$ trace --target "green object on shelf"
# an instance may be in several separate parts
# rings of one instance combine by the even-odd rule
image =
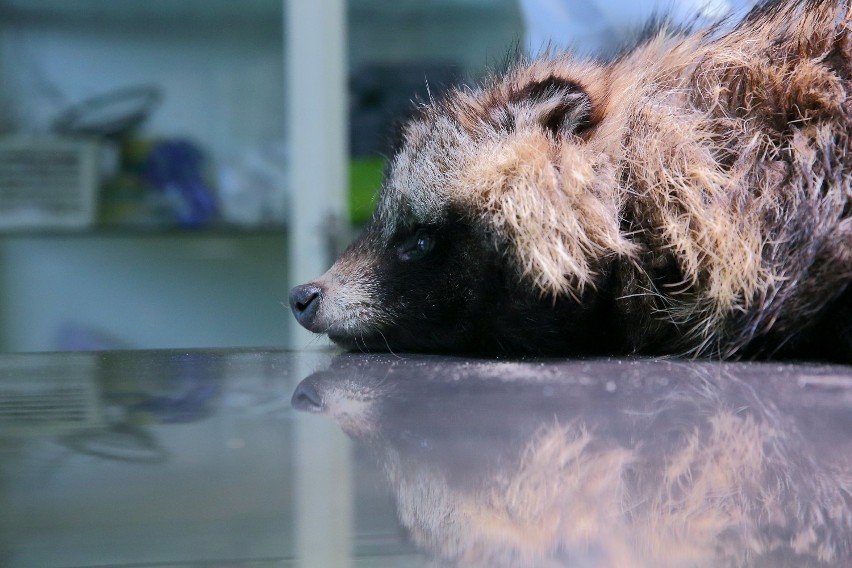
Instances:
[[[376,197],[381,186],[387,161],[380,157],[371,157],[369,158],[355,158],[350,161],[349,170],[349,212],[350,220],[353,225],[360,225],[366,223],[372,214],[376,201]]]

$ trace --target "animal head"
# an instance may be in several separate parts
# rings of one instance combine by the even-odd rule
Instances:
[[[290,303],[299,322],[312,332],[327,333],[332,340],[346,348],[500,352],[538,352],[588,350],[591,334],[582,324],[591,320],[609,262],[618,257],[632,254],[632,245],[619,233],[619,198],[613,182],[615,173],[593,132],[604,108],[597,84],[603,82],[600,68],[553,59],[524,66],[477,89],[457,89],[444,100],[427,102],[404,128],[402,146],[392,159],[373,217],[362,234],[321,278],[293,289]],[[579,331],[567,337],[559,322],[573,321]]]

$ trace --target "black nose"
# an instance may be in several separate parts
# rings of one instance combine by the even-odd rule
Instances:
[[[319,412],[323,410],[323,404],[321,396],[314,386],[304,381],[297,386],[291,400],[291,405],[298,410],[310,412]]]
[[[298,322],[304,327],[312,331],[318,331],[314,326],[317,312],[321,302],[322,288],[316,284],[310,283],[294,287],[290,292],[290,306]]]

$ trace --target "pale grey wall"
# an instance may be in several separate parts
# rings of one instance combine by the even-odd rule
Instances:
[[[215,237],[190,235],[136,236],[92,235],[75,237],[29,236],[0,238],[0,351],[39,351],[59,348],[57,332],[66,324],[104,334],[120,348],[286,346],[289,310],[287,306],[286,269],[282,253],[287,249],[284,235],[273,234]]]

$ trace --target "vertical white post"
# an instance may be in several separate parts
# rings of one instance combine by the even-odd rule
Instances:
[[[294,527],[297,566],[304,568],[347,568],[353,565],[353,485],[350,441],[329,416],[316,416],[294,411],[293,430],[294,489],[293,500],[295,504]],[[293,359],[294,385],[317,368],[317,362],[322,360],[323,366],[328,364],[327,356],[316,353],[301,353]]]
[[[290,157],[289,167],[292,204],[288,227],[289,239],[289,277],[291,286],[307,282],[321,275],[332,263],[333,238],[340,233],[340,225],[345,217],[348,152],[347,136],[346,71],[346,10],[344,0],[286,0],[285,27],[287,74],[287,127]],[[289,318],[291,347],[297,348],[317,345],[317,338],[299,326],[294,318]]]
[[[332,263],[333,240],[344,218],[348,155],[347,141],[345,41],[346,15],[344,0],[285,0],[285,23],[288,137],[289,141],[292,203],[289,225],[289,277],[291,286],[309,281],[321,275]],[[351,461],[348,440],[331,420],[302,415],[294,421],[295,471],[294,489],[296,554],[299,566],[311,568],[352,566],[352,508]],[[317,345],[317,340],[290,317],[291,348]],[[307,364],[297,364],[296,379],[301,379],[309,370]],[[295,361],[307,361],[311,358],[304,354]]]

